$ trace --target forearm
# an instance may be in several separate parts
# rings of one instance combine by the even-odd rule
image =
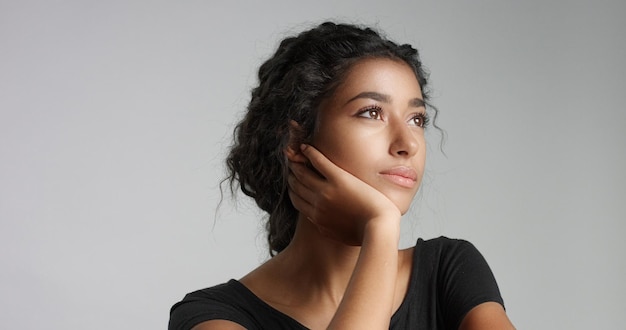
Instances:
[[[349,284],[337,311],[330,324],[328,329],[388,329],[392,313],[398,265],[399,219],[380,219],[380,221],[373,221],[365,230],[360,254]]]

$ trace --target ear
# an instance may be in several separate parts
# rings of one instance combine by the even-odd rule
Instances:
[[[307,159],[302,153],[300,147],[304,141],[305,132],[303,128],[294,120],[289,120],[289,133],[287,146],[284,152],[289,161],[294,162],[303,163],[307,163]]]

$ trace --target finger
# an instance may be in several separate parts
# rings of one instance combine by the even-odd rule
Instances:
[[[321,189],[326,182],[326,179],[321,176],[316,170],[310,168],[304,164],[300,163],[294,163],[290,162],[288,165],[291,171],[291,174],[294,175],[299,182],[308,188],[314,191]]]
[[[300,197],[297,193],[290,189],[289,188],[288,193],[289,197],[295,209],[300,213],[309,218],[314,218],[315,209],[312,204]]]
[[[302,154],[308,159],[313,167],[323,176],[328,179],[334,178],[341,169],[333,163],[325,156],[318,150],[314,147],[310,145],[303,144],[301,147]]]
[[[302,153],[299,148],[295,148],[292,146],[287,146],[284,151],[284,153],[289,161],[292,162],[302,163],[306,163],[308,160]]]
[[[317,195],[315,191],[304,184],[292,173],[290,173],[287,179],[288,186],[290,191],[297,195],[300,199],[305,200],[308,204],[316,205]]]

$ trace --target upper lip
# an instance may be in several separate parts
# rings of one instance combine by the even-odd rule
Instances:
[[[417,180],[417,172],[413,169],[409,167],[403,166],[398,166],[381,172],[381,174],[390,175],[394,175],[404,177],[412,180],[415,181]]]

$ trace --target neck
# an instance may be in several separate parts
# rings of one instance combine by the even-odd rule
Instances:
[[[300,217],[293,239],[287,248],[272,259],[290,282],[297,286],[299,290],[310,290],[310,297],[322,295],[333,300],[338,304],[341,300],[355,267],[361,248],[357,246],[349,246],[329,238],[321,234],[315,225],[305,218]]]

